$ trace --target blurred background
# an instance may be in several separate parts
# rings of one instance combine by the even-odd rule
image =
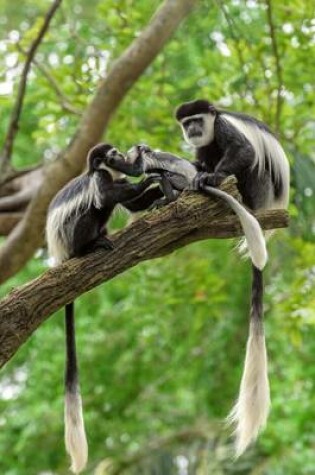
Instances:
[[[77,302],[77,334],[86,425],[90,447],[90,461],[86,473],[98,475],[206,475],[241,474],[294,475],[315,474],[315,201],[314,197],[315,175],[315,104],[314,100],[315,6],[312,0],[281,2],[277,0],[206,0],[200,2],[126,96],[109,123],[104,138],[124,150],[139,142],[190,157],[173,116],[174,108],[186,99],[205,98],[226,109],[248,113],[266,122],[278,135],[290,159],[292,176],[291,224],[289,229],[278,231],[269,245],[270,260],[265,273],[266,286],[265,309],[272,398],[272,409],[267,427],[255,445],[235,462],[231,456],[231,437],[223,422],[237,396],[245,350],[249,306],[250,266],[233,252],[236,242],[221,240],[197,243],[163,258],[144,263],[81,297]],[[87,105],[115,60],[144,28],[161,3],[156,0],[63,0],[37,52],[29,75],[19,131],[15,141],[11,161],[16,170],[49,163],[67,146]],[[42,325],[0,373],[0,473],[4,475],[48,475],[69,473],[63,440],[63,380],[64,346],[63,311]],[[51,3],[45,0],[12,1],[0,0],[0,149],[4,141],[27,49],[34,39]],[[18,273],[1,285],[0,296],[41,274],[48,266],[42,250]],[[117,214],[111,225],[113,230],[124,225],[128,218]]]

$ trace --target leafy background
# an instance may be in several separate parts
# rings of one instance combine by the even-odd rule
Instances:
[[[278,132],[290,159],[292,174],[291,226],[289,230],[279,231],[270,243],[270,260],[266,273],[266,327],[272,396],[272,410],[267,427],[256,445],[236,462],[231,457],[231,436],[222,423],[236,397],[241,374],[247,330],[250,279],[248,263],[240,260],[233,250],[234,242],[215,240],[192,245],[165,258],[144,263],[85,295],[76,302],[79,353],[86,423],[90,446],[90,462],[87,473],[99,475],[113,473],[165,475],[246,474],[295,475],[315,473],[315,361],[314,142],[314,83],[315,7],[311,0],[292,0],[286,4],[278,1],[232,0],[212,2],[205,0],[189,18],[127,96],[112,121],[105,139],[125,150],[138,141],[189,156],[173,117],[174,108],[183,101],[203,96],[224,107],[249,113],[265,121]],[[146,24],[160,1],[67,0],[61,7],[36,57],[28,85],[21,126],[14,150],[14,166],[21,167],[52,159],[67,143],[100,78],[124,49]],[[6,475],[59,474],[68,473],[63,444],[63,382],[64,338],[62,311],[39,329],[2,372],[0,382],[0,472]],[[25,50],[37,32],[39,20],[50,4],[45,0],[33,0],[18,3],[1,0],[0,81],[0,136],[4,137]],[[1,295],[36,276],[46,269],[45,255],[40,254],[0,289]],[[278,55],[274,51],[267,8],[271,8]],[[126,222],[126,218],[118,215],[112,223],[113,230]],[[280,89],[280,108],[277,112],[277,93]]]

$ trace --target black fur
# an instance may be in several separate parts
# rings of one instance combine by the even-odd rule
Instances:
[[[152,177],[135,184],[130,183],[126,180],[113,180],[111,174],[106,170],[96,168],[95,161],[100,165],[100,155],[96,154],[97,150],[93,149],[93,161],[90,154],[88,159],[89,165],[89,169],[88,173],[74,179],[60,191],[52,202],[49,208],[49,212],[53,210],[59,206],[63,206],[75,198],[82,193],[86,192],[90,185],[90,180],[95,178],[100,194],[100,207],[96,207],[95,203],[91,203],[89,207],[83,205],[78,208],[74,208],[68,216],[63,225],[60,235],[65,235],[70,249],[70,257],[80,256],[98,247],[106,247],[101,244],[107,241],[110,247],[108,239],[102,239],[107,233],[106,225],[116,205],[126,203],[126,208],[138,211],[145,209],[150,205],[148,195],[143,196],[143,194],[150,185],[156,180]],[[157,199],[161,194],[160,189],[156,189],[149,194],[152,200]],[[129,206],[128,202],[135,199],[137,200],[135,204]],[[103,152],[105,146],[101,145],[101,151]]]
[[[147,189],[150,185],[156,181],[156,177],[149,177],[136,184],[132,184],[125,179],[114,180],[111,173],[101,167],[106,164],[106,159],[109,153],[113,156],[121,156],[110,144],[100,144],[90,151],[87,158],[88,171],[70,182],[60,191],[53,200],[48,210],[48,220],[50,214],[58,211],[59,207],[67,211],[67,207],[72,210],[64,215],[64,221],[56,221],[61,228],[57,230],[60,240],[64,243],[70,257],[80,256],[99,248],[110,250],[114,247],[112,243],[106,236],[107,232],[106,225],[116,205],[121,204],[131,211],[138,211],[148,208],[152,203],[163,195],[158,187]],[[79,394],[79,378],[76,351],[74,311],[74,302],[65,305],[66,356],[65,383],[66,393]],[[86,194],[88,190],[91,199],[91,190],[97,190],[97,196],[93,196],[90,203],[78,199],[82,194]],[[95,181],[94,186],[91,186],[91,180]],[[75,207],[74,203],[79,203]]]
[[[176,117],[179,122],[192,115],[207,113],[215,115],[214,128],[214,137],[213,141],[205,146],[196,149],[196,166],[198,171],[210,174],[207,183],[212,186],[217,186],[229,175],[235,175],[238,181],[238,188],[243,198],[244,204],[254,210],[259,209],[267,199],[268,194],[270,194],[271,187],[276,199],[282,194],[283,188],[281,177],[276,182],[273,170],[269,170],[269,160],[266,160],[266,167],[265,172],[261,175],[258,174],[258,166],[253,167],[255,152],[251,144],[244,135],[237,130],[234,126],[222,117],[222,114],[230,115],[245,122],[249,122],[258,126],[258,128],[270,134],[272,134],[269,128],[262,122],[245,114],[227,112],[215,109],[214,105],[205,100],[198,100],[183,104],[176,110]]]
[[[259,331],[263,331],[263,303],[264,289],[263,276],[263,272],[252,265],[252,285],[251,304],[251,308],[250,317],[255,321],[256,325],[256,329],[259,329]]]
[[[75,392],[78,384],[78,374],[77,361],[76,350],[75,333],[74,310],[74,301],[65,306],[65,317],[66,349],[66,355],[67,359],[65,373],[65,384],[67,391],[71,392]]]
[[[178,121],[180,121],[186,117],[188,117],[196,114],[205,113],[209,113],[209,112],[216,115],[217,111],[213,104],[209,102],[206,100],[198,99],[200,100],[190,101],[192,102],[187,102],[178,107],[176,111],[175,112],[175,116]]]

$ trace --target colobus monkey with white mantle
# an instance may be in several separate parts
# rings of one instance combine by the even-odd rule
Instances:
[[[138,175],[144,172],[163,172],[165,196],[174,197],[174,190],[181,190],[193,181],[196,187],[210,194],[220,193],[223,199],[222,191],[208,187],[217,186],[229,175],[235,175],[238,181],[237,185],[246,206],[253,210],[279,208],[286,208],[289,200],[289,164],[281,145],[265,124],[251,117],[241,114],[229,113],[217,110],[212,104],[205,100],[198,100],[181,105],[176,112],[176,117],[182,127],[185,140],[196,149],[196,159],[194,170],[188,162],[163,152],[153,153],[140,146],[135,146],[128,154],[128,159],[125,163],[118,159],[119,169],[116,162],[115,167],[128,174]],[[247,219],[244,208],[237,202],[238,211],[230,204],[240,218],[253,264],[252,269],[253,278],[252,283],[250,326],[244,369],[238,400],[229,417],[230,422],[236,424],[236,455],[241,455],[250,443],[254,440],[266,422],[270,405],[270,395],[267,368],[267,359],[263,323],[263,277],[262,272],[267,256],[262,240],[259,226],[246,228]]]
[[[165,152],[154,152],[146,146],[140,145],[132,148],[127,155],[127,161],[119,157],[110,157],[107,164],[115,169],[130,175],[137,176],[143,173],[150,174],[159,173],[162,177],[162,186],[166,198],[158,199],[158,204],[174,200],[183,189],[193,187],[196,181],[204,193],[223,199],[234,211],[238,216],[241,222],[252,261],[253,278],[250,335],[248,342],[244,373],[242,380],[240,393],[238,401],[230,418],[237,423],[237,432],[236,451],[237,455],[241,455],[248,445],[258,434],[259,429],[264,425],[268,414],[270,397],[267,370],[267,361],[262,321],[263,313],[263,290],[262,271],[267,259],[267,255],[264,237],[258,221],[246,209],[231,196],[223,191],[209,186],[204,183],[200,185],[200,178],[194,165],[188,161]]]
[[[148,208],[154,201],[163,195],[158,187],[151,188],[152,183],[156,182],[156,178],[150,177],[136,184],[132,184],[123,179],[115,179],[115,172],[106,167],[106,158],[120,155],[115,148],[108,144],[101,144],[91,149],[87,158],[87,172],[74,179],[58,192],[49,206],[46,227],[46,237],[49,255],[53,258],[55,266],[70,258],[81,256],[99,248],[109,250],[113,249],[113,244],[106,236],[106,225],[116,205],[121,204],[130,211],[138,211]],[[85,432],[79,383],[76,353],[74,315],[74,302],[65,305],[66,345],[66,351],[67,355],[65,377],[65,443],[72,462],[71,470],[75,473],[81,472],[87,463],[88,453],[88,447]]]
[[[124,173],[131,176],[139,176],[145,174],[154,176],[159,175],[161,178],[161,185],[164,195],[153,203],[152,207],[168,203],[175,200],[178,196],[180,192],[186,189],[194,189],[194,183],[198,176],[195,166],[190,162],[167,152],[155,152],[145,145],[137,145],[128,151],[126,159],[123,158],[122,154],[106,158],[106,164],[113,169]],[[202,190],[205,194],[216,197],[226,202],[231,209],[236,213],[240,220],[253,264],[259,269],[263,269],[267,260],[267,254],[265,242],[263,234],[259,224],[255,217],[250,213],[237,200],[227,193],[213,187],[204,185]]]
[[[222,111],[206,100],[197,100],[179,105],[175,115],[182,128],[184,140],[195,149],[196,160],[195,165],[199,172],[197,184],[202,189],[204,185],[218,186],[227,175],[235,175],[238,181],[237,185],[246,206],[253,210],[266,209],[287,208],[289,200],[289,183],[290,177],[288,160],[279,142],[265,124],[247,115]],[[263,278],[261,270],[253,266],[253,276],[249,334],[243,373],[238,399],[228,419],[236,426],[236,454],[241,455],[250,443],[255,440],[260,430],[266,423],[270,405],[270,395],[267,368],[267,359],[263,323]]]

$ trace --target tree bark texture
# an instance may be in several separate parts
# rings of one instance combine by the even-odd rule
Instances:
[[[77,298],[83,293],[95,287],[143,261],[165,255],[192,242],[210,238],[227,238],[241,236],[242,232],[238,219],[222,201],[203,196],[195,192],[184,192],[177,201],[161,209],[145,214],[126,228],[112,236],[115,247],[113,251],[98,251],[81,258],[74,258],[60,266],[47,271],[43,275],[21,287],[14,290],[0,302],[0,367],[4,365],[39,326],[51,315],[66,304]],[[256,215],[264,230],[288,226],[288,216],[285,210],[275,210]],[[233,196],[238,197],[235,185],[229,181],[221,187]]]
[[[20,270],[43,242],[43,232],[48,204],[59,189],[75,176],[79,174],[84,166],[88,150],[101,139],[111,117],[127,92],[131,88],[147,67],[155,58],[172,35],[183,19],[187,16],[194,6],[198,4],[198,0],[166,0],[152,18],[149,24],[143,31],[114,63],[106,78],[101,82],[91,102],[87,108],[77,129],[67,149],[53,163],[45,167],[43,180],[35,196],[28,207],[23,218],[12,231],[0,250],[0,284]]]

